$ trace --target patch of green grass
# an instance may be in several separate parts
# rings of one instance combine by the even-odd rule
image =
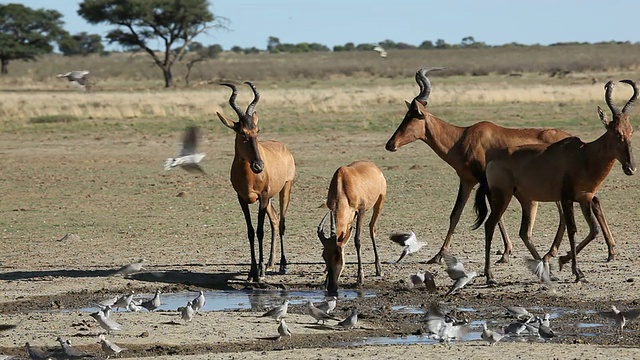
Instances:
[[[57,115],[44,115],[40,116],[32,117],[28,120],[29,123],[34,124],[39,124],[62,123],[66,123],[75,122],[79,120],[76,116],[64,114]]]

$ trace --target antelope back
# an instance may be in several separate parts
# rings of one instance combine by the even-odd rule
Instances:
[[[608,138],[609,150],[614,152],[616,159],[621,163],[623,171],[627,175],[633,175],[636,169],[631,143],[633,132],[633,127],[630,122],[630,111],[639,94],[637,84],[631,80],[621,80],[620,82],[628,84],[633,87],[633,94],[621,110],[612,103],[611,96],[614,86],[614,81],[609,81],[605,86],[605,101],[612,113],[612,120],[608,121],[607,117],[602,109],[598,106],[598,114],[607,131],[606,135]]]
[[[431,84],[426,75],[431,71],[443,70],[443,68],[430,68],[426,69],[421,69],[416,72],[415,79],[420,89],[419,94],[410,102],[405,102],[408,109],[401,123],[392,136],[388,141],[385,148],[390,151],[395,151],[401,147],[414,141],[420,139],[424,139],[426,135],[426,120],[429,115],[427,108],[428,99],[431,92]]]

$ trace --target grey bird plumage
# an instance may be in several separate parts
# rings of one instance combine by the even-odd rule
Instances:
[[[181,318],[187,322],[190,322],[193,318],[195,312],[193,308],[193,303],[194,302],[191,301],[187,302],[186,306],[181,309]]]
[[[200,290],[198,296],[193,300],[192,301],[192,307],[195,312],[199,312],[204,306],[206,302],[206,299],[202,290]]]
[[[411,287],[418,287],[423,285],[428,291],[432,293],[436,291],[437,287],[435,283],[435,279],[434,274],[428,271],[424,271],[422,272],[418,272],[414,274],[409,275],[409,283]]]
[[[422,248],[426,243],[418,241],[414,232],[410,231],[408,232],[395,232],[390,234],[390,240],[404,247],[399,259],[395,262],[398,263],[407,255],[413,254]]]
[[[356,307],[355,306],[352,310],[350,316],[345,319],[339,322],[336,326],[346,329],[351,329],[356,326],[356,325],[358,321],[358,311]]]
[[[624,327],[628,321],[638,318],[640,315],[640,309],[633,309],[625,311],[621,311],[613,304],[610,311],[603,311],[599,312],[600,315],[614,320],[618,329],[618,333],[621,335],[623,332]]]
[[[270,317],[278,321],[282,318],[286,316],[288,309],[289,300],[285,298],[282,305],[279,305],[271,309],[263,314],[262,317]]]
[[[537,317],[531,317],[525,321],[517,321],[510,324],[504,328],[504,334],[512,334],[518,336],[522,334],[526,331],[530,335],[538,335]],[[532,320],[536,320],[536,324],[531,324]]]
[[[555,333],[553,331],[550,327],[550,326],[544,324],[543,319],[538,318],[538,333],[539,337],[545,340],[549,340],[555,337]]]
[[[434,302],[430,306],[425,316],[424,320],[427,324],[427,328],[432,334],[432,338],[448,344],[452,340],[461,338],[468,330],[468,326],[467,321],[456,323],[455,319],[445,315],[438,304]]]
[[[91,313],[90,316],[94,318],[98,323],[101,327],[109,333],[113,331],[118,331],[122,329],[122,326],[118,323],[111,319],[104,316],[104,315],[100,310],[99,312]]]
[[[552,285],[550,271],[550,266],[548,262],[543,262],[542,260],[532,259],[527,259],[527,264],[529,269],[536,278],[540,284],[541,284],[545,287],[549,287]]]
[[[495,331],[488,329],[487,324],[483,322],[483,330],[480,337],[490,345],[493,345],[501,340],[501,339],[505,336]]]
[[[336,296],[333,296],[325,298],[325,300],[317,305],[315,306],[319,309],[327,313],[327,314],[331,314],[335,308],[337,304],[337,298]]]
[[[505,308],[507,312],[507,314],[519,320],[527,320],[533,318],[533,315],[527,310],[523,307],[519,306],[505,306]]]
[[[107,354],[107,359],[118,354],[123,351],[128,350],[128,349],[121,347],[107,339],[106,338],[102,333],[99,337],[99,342],[101,345],[102,350]]]
[[[90,358],[95,356],[85,353],[77,349],[73,348],[68,340],[59,336],[56,340],[60,343],[61,349],[63,355],[62,359],[73,359]]]
[[[71,84],[80,88],[84,91],[88,91],[92,88],[88,76],[90,71],[84,70],[80,71],[76,70],[77,71],[72,71],[65,73],[60,73],[56,75],[59,78],[66,78]]]
[[[283,318],[281,320],[280,318],[280,323],[278,327],[278,331],[279,335],[278,340],[283,337],[290,337],[293,335],[288,327],[288,326]]]
[[[35,360],[44,360],[53,359],[52,354],[52,353],[43,350],[35,347],[31,346],[29,342],[26,342],[25,345],[26,350],[28,355],[30,359]]]
[[[161,303],[160,299],[160,295],[161,291],[158,289],[155,294],[153,298],[144,300],[140,303],[140,306],[148,310],[149,311],[153,311],[158,308],[160,307]]]
[[[113,305],[110,306],[113,308],[120,308],[127,309],[129,308],[129,304],[133,301],[134,291],[131,291],[131,293],[127,295],[123,295],[118,298]]]
[[[322,310],[314,306],[311,300],[307,300],[308,308],[307,310],[309,315],[310,315],[316,320],[316,324],[317,323],[321,321],[324,324],[326,320],[333,320],[340,321],[340,319],[338,319]]]
[[[449,276],[454,282],[453,284],[445,295],[445,297],[461,289],[474,278],[478,275],[475,271],[471,272],[467,272],[464,267],[463,263],[454,256],[447,251],[442,251],[442,257],[444,260],[447,267],[446,271]]]
[[[165,162],[165,171],[169,171],[178,166],[189,172],[206,174],[199,164],[206,155],[205,153],[197,153],[198,135],[199,131],[198,127],[194,126],[186,128],[183,138],[183,140],[180,151],[177,157],[173,158],[168,158]]]
[[[146,260],[144,259],[139,259],[139,260],[133,263],[125,265],[118,269],[114,274],[115,275],[121,275],[126,276],[128,275],[137,273],[144,269],[143,265]]]

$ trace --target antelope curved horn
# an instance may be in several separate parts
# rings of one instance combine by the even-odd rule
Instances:
[[[327,240],[327,238],[324,234],[324,230],[323,229],[326,222],[327,218],[331,212],[332,211],[330,211],[325,214],[320,223],[318,226],[317,231],[319,238],[323,241]]]
[[[260,95],[253,83],[246,81],[245,84],[247,84],[252,90],[254,95],[254,99],[253,100],[248,106],[246,112],[246,114],[250,116],[253,114],[255,107],[260,99]]]
[[[609,80],[605,85],[605,101],[615,118],[615,115],[619,115],[621,111],[618,107],[613,104],[611,98],[613,90],[614,85],[613,81]]]
[[[419,94],[415,99],[424,103],[427,104],[431,91],[431,85],[430,81],[427,77],[427,74],[432,71],[439,71],[445,69],[442,67],[433,67],[425,69],[420,69],[416,74],[416,80],[419,84],[422,83],[421,90]]]
[[[638,85],[634,82],[634,81],[626,79],[628,80],[621,80],[620,82],[628,84],[633,87],[633,91],[634,91],[632,96],[625,105],[622,110],[622,114],[623,113],[627,114],[636,100],[637,100],[639,93]]]
[[[228,83],[221,83],[220,85],[226,86],[232,89],[232,93],[229,99],[229,103],[232,108],[237,114],[240,119],[244,118],[245,115],[239,107],[236,102],[236,100],[238,93],[237,88],[235,85]]]

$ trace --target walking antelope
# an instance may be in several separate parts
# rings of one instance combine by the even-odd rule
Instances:
[[[235,132],[235,152],[231,170],[230,178],[245,218],[251,251],[251,269],[249,273],[249,278],[256,282],[264,276],[263,249],[264,223],[265,213],[269,217],[271,228],[271,250],[267,270],[271,270],[274,265],[274,252],[275,234],[279,233],[281,250],[280,273],[286,273],[287,267],[284,248],[285,220],[290,198],[290,194],[295,175],[295,166],[294,159],[284,143],[276,141],[258,141],[258,115],[254,110],[260,98],[259,92],[251,82],[244,82],[253,90],[254,97],[244,113],[236,103],[237,89],[235,85],[226,83],[220,84],[229,87],[233,91],[228,102],[239,118],[235,122],[218,112],[217,114],[223,124]],[[255,236],[248,205],[259,201],[257,232],[259,255],[259,263],[256,262],[254,243]],[[271,200],[277,194],[279,194],[280,215],[279,219]]]
[[[373,207],[373,212],[369,225],[369,229],[374,251],[376,272],[376,276],[382,275],[375,239],[376,224],[383,206],[387,188],[386,180],[380,169],[373,162],[361,160],[338,168],[334,174],[330,184],[326,203],[329,211],[323,218],[318,227],[318,234],[323,246],[323,258],[326,265],[327,275],[325,283],[329,295],[337,295],[338,282],[345,263],[345,247],[351,235],[352,224],[355,218],[356,224],[356,231],[354,239],[358,261],[357,285],[363,285],[364,275],[362,267],[360,236],[364,221],[365,212]],[[331,232],[328,238],[324,233],[323,227],[329,215],[331,219]]]
[[[421,90],[411,103],[406,102],[408,109],[402,122],[385,145],[388,151],[395,152],[401,147],[416,140],[421,140],[431,147],[437,155],[453,168],[459,177],[459,187],[455,203],[450,216],[449,227],[441,249],[428,263],[441,262],[443,251],[448,250],[450,242],[463,210],[475,185],[485,177],[486,164],[493,154],[508,147],[526,144],[549,144],[571,136],[560,129],[535,129],[531,128],[519,129],[501,127],[493,123],[484,121],[465,127],[450,124],[429,113],[427,105],[432,86],[426,75],[431,71],[442,70],[442,68],[419,69],[414,78]],[[537,211],[537,202],[527,203],[527,209],[523,208],[522,220],[519,235],[534,258],[541,259],[530,240]],[[499,262],[508,262],[512,248],[512,244],[500,218],[498,224],[504,243],[505,249]],[[609,261],[614,258],[613,241],[607,227],[604,234],[609,250]],[[590,232],[577,249],[581,249],[597,236],[597,227],[590,227]],[[559,204],[560,222],[555,239],[559,241],[564,236],[565,227]],[[585,215],[593,219],[588,207]],[[567,262],[571,259],[562,256],[561,261]],[[551,255],[547,252],[546,257]]]
[[[579,202],[582,209],[591,209],[596,215],[598,221],[604,232],[608,232],[598,201],[594,199],[594,194],[609,173],[616,159],[622,164],[623,173],[632,176],[636,168],[633,156],[631,143],[633,128],[629,120],[629,112],[638,95],[638,86],[632,80],[621,80],[633,87],[633,95],[621,110],[613,104],[611,99],[614,83],[610,80],[605,86],[605,101],[612,113],[613,118],[610,122],[602,109],[598,107],[599,118],[605,126],[606,132],[596,140],[586,144],[577,137],[570,137],[553,144],[537,144],[517,146],[506,149],[500,157],[495,157],[486,165],[486,181],[481,181],[476,197],[477,227],[483,222],[487,215],[485,196],[488,195],[491,213],[485,224],[485,274],[488,283],[495,282],[490,267],[490,247],[495,227],[514,195],[521,203],[531,203],[535,201],[550,202],[560,202],[567,226],[571,252],[572,270],[577,282],[585,278],[577,267],[574,237],[576,227],[573,210],[573,202]],[[554,240],[553,246],[557,247],[561,238]],[[587,221],[593,221],[592,217],[586,216]],[[596,227],[591,222],[589,227]]]

